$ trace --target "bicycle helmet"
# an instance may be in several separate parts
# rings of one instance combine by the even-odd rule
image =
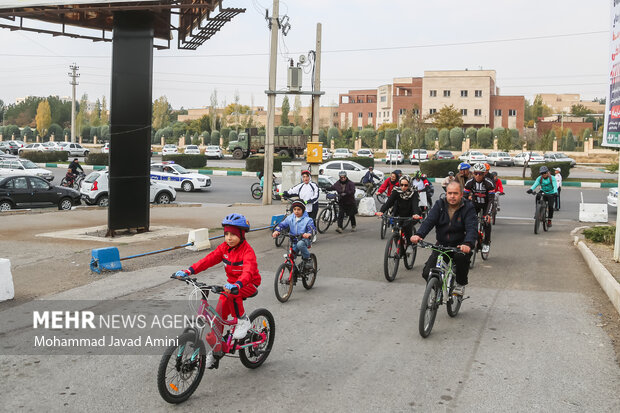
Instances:
[[[421,179],[422,175],[421,171],[417,170],[419,171],[416,171],[413,175],[413,179]]]
[[[295,208],[296,207],[298,207],[302,209],[302,211],[305,211],[306,207],[305,202],[301,200],[297,200],[291,203],[291,210]]]
[[[338,175],[340,176],[338,177],[346,177],[347,175],[346,171],[342,170],[344,171],[340,171]]]
[[[490,164],[486,163],[484,165],[486,169],[487,172],[489,172],[490,168]]]
[[[541,166],[539,170],[539,172],[541,175],[545,173],[548,173],[549,171],[548,167],[546,166]]]
[[[454,176],[455,175],[453,171],[449,171],[448,175],[450,176]]]
[[[222,226],[233,226],[238,228],[244,231],[250,231],[250,226],[249,222],[245,216],[235,213],[233,213],[228,215],[224,218],[222,222]]]
[[[458,169],[461,170],[467,170],[471,168],[470,164],[466,163],[467,162],[463,162],[459,164]]]
[[[486,168],[484,164],[480,163],[475,163],[477,164],[474,164],[473,168],[472,168],[474,172],[486,172]]]
[[[494,171],[490,173],[494,178],[497,177],[498,173],[495,171]]]

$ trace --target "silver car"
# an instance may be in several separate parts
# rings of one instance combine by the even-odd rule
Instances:
[[[572,158],[568,157],[566,154],[559,152],[555,152],[557,153],[548,153],[544,154],[544,158],[545,162],[570,162],[570,166],[572,169],[572,167],[576,166],[576,161]]]
[[[215,145],[211,145],[206,147],[205,154],[208,158],[216,158],[221,159],[224,157],[222,149],[219,146]]]
[[[487,157],[487,163],[494,166],[514,166],[515,163],[511,156],[506,152],[491,152]]]

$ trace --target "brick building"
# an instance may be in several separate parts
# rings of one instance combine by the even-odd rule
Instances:
[[[504,96],[494,95],[490,97],[490,112],[489,112],[491,128],[509,128],[522,130],[524,125],[524,116],[525,100],[524,96]]]
[[[351,127],[354,129],[361,129],[367,125],[377,126],[375,121],[377,108],[377,89],[371,89],[369,90],[352,90],[345,94],[339,94],[339,123],[337,126],[344,129]]]

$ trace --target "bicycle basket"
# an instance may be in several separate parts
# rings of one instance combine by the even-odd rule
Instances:
[[[326,196],[326,198],[330,200],[334,200],[337,199],[337,194],[333,193],[328,193]]]

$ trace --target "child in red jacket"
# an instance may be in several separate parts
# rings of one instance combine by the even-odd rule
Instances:
[[[243,300],[256,294],[261,281],[261,277],[258,270],[256,256],[252,248],[245,239],[245,234],[250,228],[248,220],[242,215],[234,213],[225,217],[222,223],[224,229],[225,241],[205,257],[192,265],[186,270],[178,271],[175,276],[182,277],[199,273],[224,261],[227,283],[224,287],[226,295],[220,295],[216,310],[225,321],[231,314],[237,318],[233,339],[243,339],[251,326],[250,321],[244,310]],[[216,360],[211,351],[207,356],[207,367],[212,368]],[[212,347],[216,342],[215,337],[207,335],[207,340]],[[234,295],[230,293],[236,286],[239,290],[238,294]]]

